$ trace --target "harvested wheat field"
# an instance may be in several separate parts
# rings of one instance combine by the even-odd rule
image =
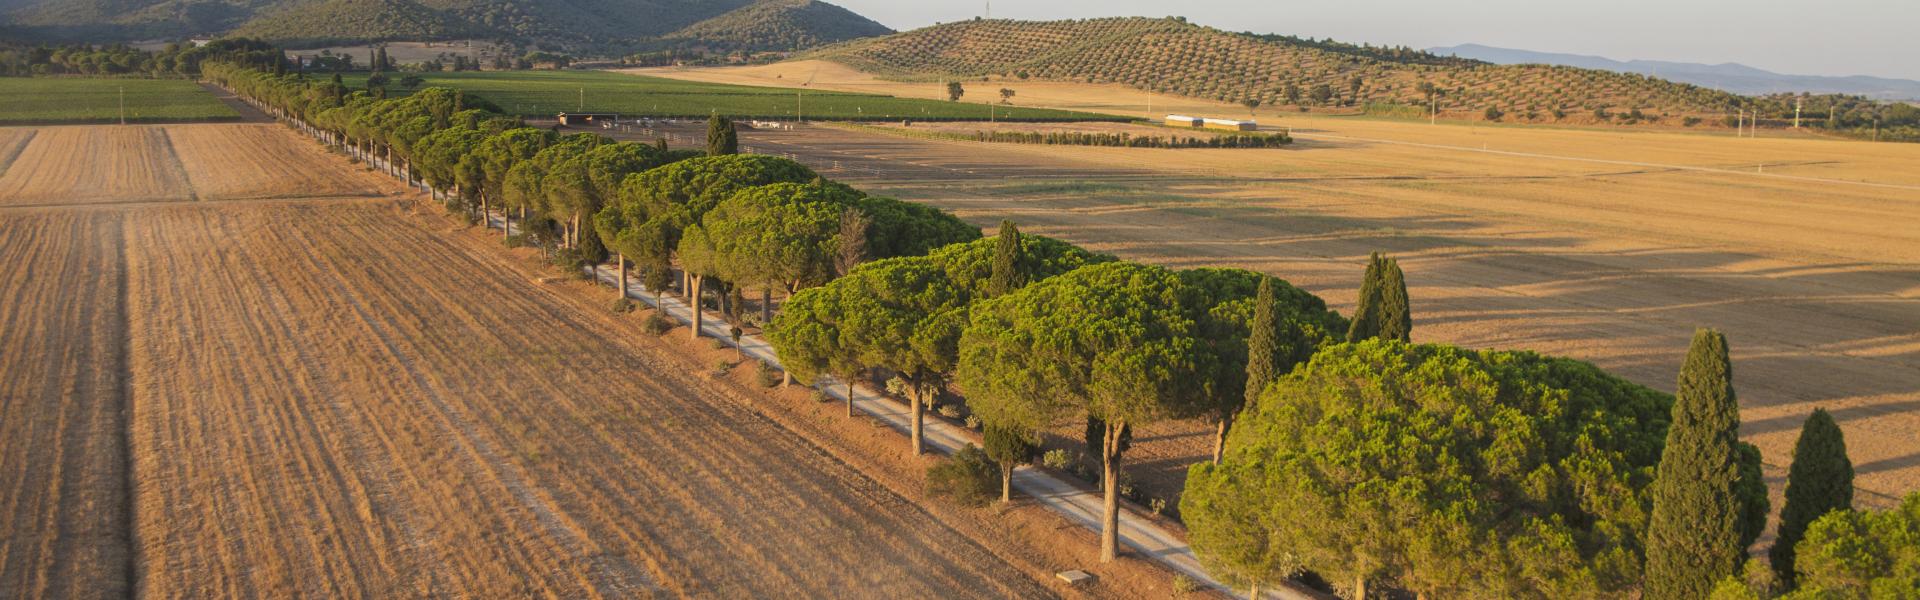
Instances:
[[[159,126],[105,127],[91,126],[66,126],[11,130],[31,137],[0,173],[0,206],[15,205],[77,204],[172,201],[192,199],[192,192],[185,174],[168,141],[167,128]]]
[[[121,295],[121,215],[101,212],[0,212],[0,286],[8,295],[0,305],[0,482],[0,598],[98,598],[126,596],[130,564],[124,407],[125,363],[125,316]]]
[[[965,592],[994,598],[1044,592],[870,483],[742,408],[703,397],[699,382],[651,354],[608,338],[624,329],[587,307],[555,297],[521,274],[482,260],[436,233],[401,223],[393,206],[379,205],[283,205],[242,210],[175,208],[146,210],[129,236],[133,322],[133,432],[143,593],[163,598],[234,594],[352,596],[426,593],[450,589],[479,596],[832,595],[850,590],[883,598]]]
[[[0,279],[10,292],[3,306],[0,471],[9,478],[0,548],[0,597],[488,597],[1048,597],[1051,589],[859,472],[730,397],[641,337],[636,321],[615,318],[600,302],[514,266],[493,240],[459,236],[441,221],[414,215],[412,201],[347,197],[0,209]],[[193,194],[210,173],[232,177],[216,189],[239,197],[271,195],[274,189],[247,189],[274,161],[222,161],[216,142],[171,145],[187,167],[168,183]],[[208,140],[255,138],[263,145],[306,146],[290,132],[269,128],[266,135],[204,133]],[[315,167],[348,182],[374,180],[333,156]],[[34,145],[21,158],[34,164],[53,150]],[[152,144],[111,147],[148,157]],[[61,133],[81,141],[119,133]],[[127,177],[123,190],[158,187]]]
[[[204,200],[359,196],[378,195],[377,182],[363,177],[342,177],[337,164],[338,160],[313,144],[287,144],[286,133],[278,125],[258,124],[254,125],[174,125],[166,128],[173,150],[178,156],[198,197]]]

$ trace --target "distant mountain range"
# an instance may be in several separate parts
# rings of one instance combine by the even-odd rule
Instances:
[[[860,37],[892,33],[889,28],[838,6],[812,0],[0,0],[0,37],[42,41],[110,42],[230,34],[261,38],[288,45],[481,38],[593,48],[698,47],[714,50],[793,50]]]
[[[1429,48],[1428,52],[1439,55],[1476,59],[1497,64],[1551,64],[1647,75],[1746,95],[1797,92],[1850,94],[1885,100],[1920,100],[1920,81],[1863,76],[1822,76],[1782,74],[1734,63],[1712,64],[1643,60],[1622,61],[1598,56],[1542,52],[1465,44],[1456,46]]]

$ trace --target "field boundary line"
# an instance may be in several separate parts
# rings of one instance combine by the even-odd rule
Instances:
[[[27,135],[11,148],[0,154],[0,179],[5,176],[17,158],[24,153],[25,148],[39,135],[39,129],[31,129]]]

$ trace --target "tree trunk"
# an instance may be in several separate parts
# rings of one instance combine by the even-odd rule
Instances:
[[[782,372],[782,387],[792,386],[794,382],[790,371],[783,369]]]
[[[1104,510],[1102,522],[1100,558],[1101,562],[1110,562],[1117,558],[1118,546],[1118,517],[1119,511],[1117,477],[1120,459],[1118,445],[1124,421],[1118,419],[1106,422],[1106,431],[1103,437],[1103,464]]]
[[[854,417],[854,397],[853,378],[849,376],[845,382],[846,392],[846,401],[847,417],[851,418]]]
[[[626,299],[628,292],[628,272],[627,263],[623,254],[617,254],[618,276],[618,283],[617,298]]]
[[[478,195],[479,201],[481,222],[483,226],[483,230],[487,230],[491,229],[490,211],[486,194],[482,190]]]
[[[1232,423],[1233,417],[1229,415],[1222,417],[1217,425],[1217,429],[1212,458],[1213,464],[1218,465],[1222,460],[1226,444],[1227,436]]]
[[[1352,600],[1365,600],[1367,593],[1367,582],[1365,576],[1357,576],[1355,582],[1354,588],[1355,592]]]
[[[761,310],[762,314],[763,327],[771,327],[772,297],[772,290],[770,285],[763,289]]]
[[[1010,503],[1011,495],[1011,482],[1014,469],[1014,465],[1007,463],[1001,464],[1002,486],[1001,502],[1004,504]]]
[[[503,208],[502,212],[503,218],[503,241],[511,237],[512,233],[511,226],[511,211]]]
[[[1249,596],[1251,599],[1258,600],[1260,597],[1260,589],[1259,584],[1256,580],[1250,587],[1250,592]]]
[[[910,441],[913,455],[918,456],[923,454],[923,414],[924,414],[922,397],[923,391],[918,381],[910,382],[910,410],[911,414]]]
[[[691,287],[687,296],[687,300],[692,310],[690,333],[690,338],[697,340],[700,336],[703,319],[703,312],[700,299],[703,283],[703,276],[689,274],[691,281]]]

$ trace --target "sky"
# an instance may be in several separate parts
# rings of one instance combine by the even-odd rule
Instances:
[[[1639,59],[1705,63],[1736,62],[1781,73],[1809,75],[1868,75],[1920,80],[1920,43],[1913,42],[1912,27],[1920,21],[1920,0],[1825,0],[1798,2],[1775,0],[1625,0],[1572,2],[1564,0],[1477,0],[1451,3],[1411,0],[1356,0],[1305,2],[1297,0],[1185,0],[1177,2],[1132,0],[993,0],[991,17],[1041,20],[1111,16],[1184,16],[1193,22],[1228,30],[1277,33],[1352,42],[1425,48],[1469,43],[1537,51],[1598,55],[1620,60]],[[829,0],[900,31],[971,18],[985,13],[989,0]]]

